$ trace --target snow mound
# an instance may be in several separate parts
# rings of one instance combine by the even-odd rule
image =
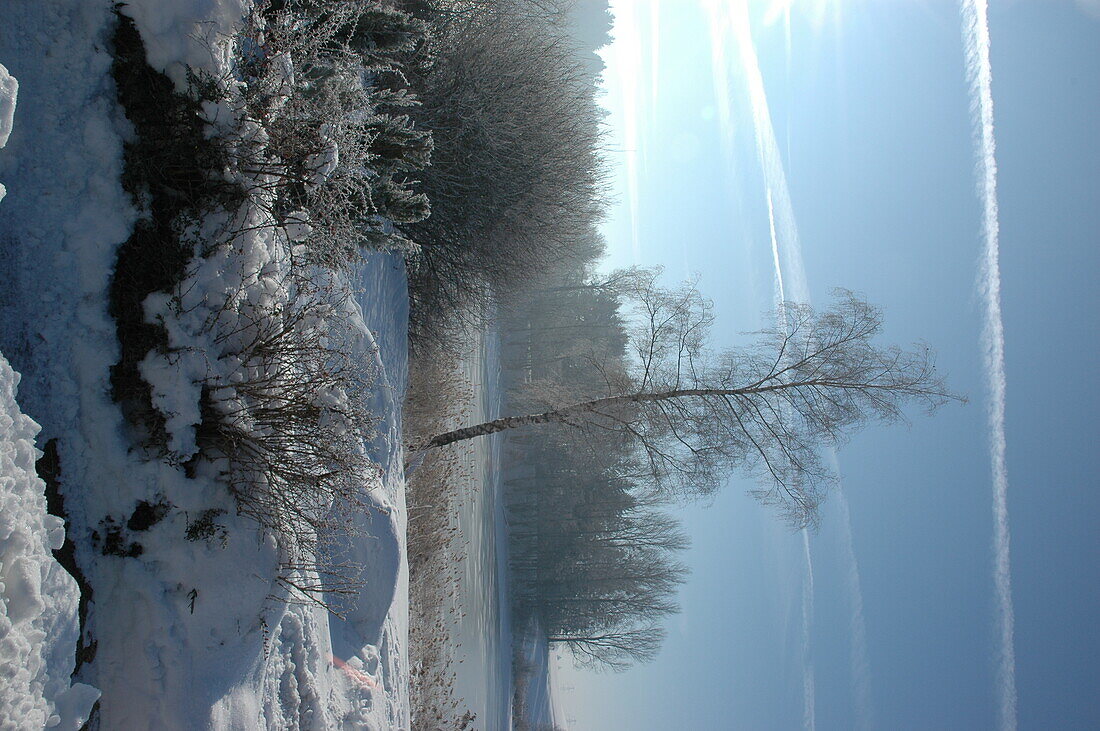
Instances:
[[[0,728],[48,728],[79,729],[100,693],[89,685],[70,685],[77,631],[78,585],[52,557],[51,551],[61,548],[65,538],[64,521],[47,513],[43,482],[37,476],[34,464],[38,454],[33,442],[40,426],[19,411],[14,394],[20,377],[0,354]]]
[[[17,81],[1,63],[0,66],[0,149],[5,146],[12,130],[18,89]],[[4,198],[6,191],[4,186],[0,183],[0,201]]]
[[[0,149],[5,146],[12,130],[18,89],[17,81],[1,63],[0,66]]]
[[[150,65],[169,76],[180,90],[187,89],[187,70],[217,71],[230,65],[234,36],[247,12],[249,3],[238,0],[131,0],[122,6],[121,11],[133,19],[146,45],[146,51]]]

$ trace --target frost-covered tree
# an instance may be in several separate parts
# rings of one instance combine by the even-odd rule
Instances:
[[[431,200],[431,215],[402,229],[420,248],[409,269],[414,339],[435,339],[438,318],[448,312],[468,321],[478,319],[490,288],[497,294],[524,288],[531,279],[543,279],[554,262],[575,257],[602,215],[603,167],[599,153],[601,112],[594,96],[595,89],[561,25],[559,3],[528,0],[465,0],[461,3],[428,1],[416,4],[432,7],[430,37],[404,71],[420,104],[407,110],[418,128],[431,130],[434,143],[431,168],[424,170],[417,188]]]

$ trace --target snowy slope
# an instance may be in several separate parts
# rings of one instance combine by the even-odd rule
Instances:
[[[54,558],[53,551],[60,550],[65,542],[64,521],[47,513],[46,486],[38,476],[34,463],[40,455],[34,441],[40,427],[21,412],[15,398],[20,377],[0,354],[0,728],[25,727],[79,729],[87,719],[100,692],[86,684],[70,683],[77,643],[79,590],[75,581]],[[0,64],[0,148],[5,147],[13,129],[18,87],[17,80]],[[0,200],[7,190],[0,184]]]
[[[19,376],[0,354],[0,728],[23,726],[76,729],[85,723],[99,694],[92,686],[70,682],[77,642],[79,589],[73,579],[55,559],[52,552],[61,549],[65,541],[64,521],[47,513],[46,486],[36,473],[35,462],[40,455],[33,441],[40,427],[21,412],[15,398]],[[18,89],[17,80],[0,64],[0,148],[5,147],[13,128]],[[0,200],[7,192],[0,183]]]
[[[107,293],[117,248],[127,238],[137,216],[120,185],[122,141],[133,131],[116,103],[107,50],[113,19],[111,2],[44,3],[39,0],[7,0],[0,12],[0,58],[20,81],[18,121],[0,158],[0,179],[9,189],[0,206],[0,323],[0,348],[24,375],[19,403],[43,427],[39,440],[57,439],[63,493],[78,564],[91,591],[84,640],[86,651],[76,678],[102,690],[97,719],[101,728],[400,728],[408,726],[407,627],[404,486],[401,467],[399,409],[404,386],[405,274],[393,257],[379,255],[365,263],[359,302],[369,334],[362,353],[382,365],[373,402],[380,423],[369,453],[384,470],[367,489],[369,498],[353,553],[363,567],[364,585],[345,623],[313,605],[287,603],[275,579],[279,554],[271,539],[238,515],[223,485],[207,478],[188,479],[180,469],[136,455],[120,412],[110,397],[109,367],[119,358],[114,325],[107,313]],[[210,30],[215,41],[230,34],[241,5],[211,0],[193,2],[130,2],[154,62],[178,79],[182,63],[193,63],[208,46],[195,39]],[[188,541],[183,536],[198,514],[220,508],[213,540]],[[269,237],[246,244],[247,256],[267,256],[277,265],[290,242]]]

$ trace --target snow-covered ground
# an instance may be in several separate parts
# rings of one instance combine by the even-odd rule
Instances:
[[[77,585],[52,554],[65,544],[64,521],[48,513],[45,484],[38,476],[34,462],[41,456],[34,443],[40,426],[21,412],[15,397],[20,377],[0,353],[0,728],[40,728],[79,729],[87,719],[100,692],[85,684],[70,682],[77,646],[79,590]],[[12,131],[18,94],[18,81],[0,63],[0,148],[5,147]],[[0,183],[0,200],[7,192]]]
[[[460,648],[455,690],[464,707],[476,714],[475,729],[511,729],[512,673],[512,641],[507,583],[507,536],[502,493],[501,469],[503,440],[499,434],[491,437],[472,441],[463,455],[469,463],[465,473],[473,483],[466,486],[458,517],[461,536],[466,548],[459,589],[454,601],[461,618],[454,630],[453,643]],[[502,395],[500,381],[499,344],[496,334],[491,332],[483,335],[464,362],[466,377],[474,387],[469,419],[474,423],[499,417]]]
[[[407,623],[404,490],[400,433],[400,405],[405,383],[406,281],[398,257],[378,253],[363,264],[357,298],[363,321],[363,356],[380,359],[371,405],[380,421],[368,455],[382,468],[377,479],[364,486],[366,499],[351,557],[363,568],[361,588],[342,622],[315,605],[288,603],[276,577],[279,555],[272,538],[236,513],[223,484],[209,478],[187,478],[181,469],[137,454],[118,407],[110,398],[110,369],[120,350],[106,299],[118,245],[126,240],[138,215],[120,184],[123,140],[134,133],[116,100],[107,48],[114,19],[111,2],[51,3],[38,0],[7,0],[0,9],[0,59],[20,83],[15,125],[0,158],[0,179],[8,190],[0,206],[0,349],[23,375],[18,403],[42,428],[38,444],[57,439],[61,491],[79,566],[91,591],[77,679],[101,690],[97,722],[110,729],[275,728],[403,728],[408,726]],[[141,29],[152,63],[179,80],[183,63],[219,62],[217,44],[229,37],[243,6],[230,0],[131,0],[126,8]],[[8,616],[40,613],[59,645],[51,654],[75,656],[71,583],[55,594],[52,579],[42,584],[49,599],[8,604]],[[269,229],[241,244],[241,255],[260,270],[281,265],[292,242]],[[198,514],[220,508],[213,540],[185,540]],[[11,415],[16,461],[27,470],[31,426]],[[51,676],[32,707],[43,714],[57,701],[67,679]],[[244,269],[243,258],[222,261],[217,275],[200,280],[203,287],[232,287],[224,278]],[[44,532],[35,551],[57,544],[56,524],[40,517]],[[180,454],[186,455],[187,419],[173,427]],[[189,389],[165,389],[164,404]],[[9,108],[0,102],[0,121]]]
[[[525,684],[524,691],[524,707],[517,710],[532,728],[554,728],[554,701],[551,677],[551,650],[542,632],[533,625],[525,628],[524,636],[519,641],[518,652],[531,672],[519,681]]]

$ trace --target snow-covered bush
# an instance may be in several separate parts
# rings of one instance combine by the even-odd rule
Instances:
[[[231,268],[242,258],[239,249],[223,246],[219,255],[201,259],[172,294],[148,298],[146,316],[164,326],[170,344],[164,352],[152,352],[140,366],[153,392],[153,403],[164,416],[169,435],[165,458],[185,467],[190,474],[211,475],[227,483],[240,513],[251,518],[277,538],[284,553],[285,578],[302,573],[296,567],[309,566],[337,577],[342,571],[321,557],[333,554],[324,544],[347,532],[347,515],[362,508],[362,496],[379,472],[364,452],[364,442],[372,436],[374,417],[367,408],[376,360],[344,276],[317,267],[299,268],[280,258],[266,261],[251,273],[234,273]],[[195,539],[216,537],[216,527],[188,529]],[[263,261],[264,248],[252,252],[257,264]]]
[[[186,88],[149,68],[132,22],[120,15],[115,70],[120,98],[137,133],[127,148],[128,189],[147,216],[120,250],[111,297],[124,359],[114,370],[115,393],[148,456],[181,467],[189,476],[222,480],[234,497],[238,513],[253,519],[277,541],[283,556],[282,584],[299,596],[321,600],[321,583],[331,597],[360,573],[340,562],[340,546],[378,473],[364,451],[374,423],[367,404],[377,360],[350,291],[347,270],[363,248],[411,247],[396,226],[425,217],[429,207],[408,176],[429,163],[432,139],[395,111],[415,102],[400,86],[401,72],[388,58],[415,43],[423,28],[408,16],[374,1],[260,2],[234,36],[211,44],[211,63],[186,73]],[[192,540],[228,540],[213,507],[186,529]]]
[[[234,76],[220,83],[239,94],[239,107],[231,117],[237,129],[226,135],[244,187],[261,191],[274,219],[301,242],[303,261],[339,267],[354,259],[362,248],[395,248],[406,250],[414,247],[394,226],[421,220],[429,214],[429,203],[409,175],[429,165],[432,143],[431,134],[415,129],[409,117],[395,112],[417,102],[403,87],[403,76],[394,59],[394,53],[411,49],[423,32],[423,25],[406,14],[375,2],[320,1],[270,2],[259,7],[243,31]]]
[[[203,416],[199,438],[201,448],[211,457],[225,456],[230,466],[230,484],[241,511],[265,525],[297,537],[321,530],[334,503],[354,500],[376,469],[363,453],[363,441],[370,437],[374,419],[365,405],[375,375],[370,368],[375,360],[362,351],[362,333],[355,332],[348,313],[347,291],[304,278],[287,285],[290,296],[220,313],[217,343],[221,359],[230,366],[224,376],[204,383]]]

